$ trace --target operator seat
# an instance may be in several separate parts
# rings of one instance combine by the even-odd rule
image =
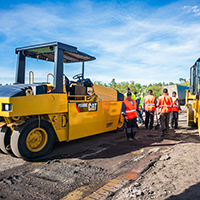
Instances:
[[[88,78],[87,78],[83,80],[83,85],[86,87],[93,87],[93,85],[92,81]]]

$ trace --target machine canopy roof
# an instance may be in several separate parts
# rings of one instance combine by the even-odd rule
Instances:
[[[36,59],[49,61],[54,62],[54,56],[56,48],[64,50],[63,51],[63,62],[66,63],[80,62],[87,61],[95,60],[96,58],[85,53],[78,51],[76,47],[65,44],[58,42],[49,42],[51,43],[47,43],[29,46],[24,47],[16,48],[16,54],[18,54],[18,52],[22,51],[23,55],[27,57],[35,58]]]

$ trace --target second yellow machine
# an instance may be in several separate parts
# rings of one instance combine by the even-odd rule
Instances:
[[[117,91],[108,88],[93,84],[89,78],[84,78],[84,65],[85,61],[95,60],[95,58],[77,50],[77,48],[69,45],[57,42],[48,43],[17,48],[16,51],[18,58],[15,83],[11,85],[0,86],[0,149],[5,153],[13,153],[16,157],[21,157],[27,160],[34,160],[40,158],[48,153],[53,147],[55,140],[60,141],[68,141],[100,133],[119,129],[123,129],[123,118],[121,114],[121,107],[124,96]],[[54,62],[54,74],[48,74],[47,79],[40,83],[34,83],[34,74],[31,70],[29,74],[29,83],[25,83],[25,66],[27,57],[47,61]],[[73,63],[75,62],[82,62],[82,73],[78,74],[73,77],[74,81],[70,81],[63,73],[63,63]],[[50,84],[48,80],[49,76],[53,76],[53,84]]]
[[[187,124],[190,126],[198,126],[199,132],[200,133],[200,94],[200,57],[190,69],[190,89],[186,91],[186,98],[187,116]]]

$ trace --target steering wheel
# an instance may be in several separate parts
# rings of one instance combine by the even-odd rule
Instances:
[[[79,79],[79,81],[81,77],[82,79],[82,73],[80,73],[78,74],[73,76],[73,79]]]

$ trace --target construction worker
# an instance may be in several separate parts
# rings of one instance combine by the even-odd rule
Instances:
[[[131,92],[129,87],[126,88],[126,93],[124,94],[125,98],[126,99],[128,91],[129,92]],[[136,98],[134,94],[132,94],[132,99],[135,99]]]
[[[165,87],[163,90],[163,94],[158,99],[157,107],[159,108],[158,111],[160,114],[160,121],[162,133],[161,137],[162,137],[167,134],[168,134],[169,130],[169,123],[170,113],[172,109],[173,104],[172,97],[171,98],[168,94],[168,91]]]
[[[145,127],[147,130],[149,125],[149,129],[152,130],[154,121],[154,113],[156,110],[156,105],[157,103],[156,98],[157,97],[153,96],[153,92],[154,91],[150,90],[148,91],[148,95],[144,97],[143,103],[143,107],[145,111]],[[149,124],[149,118],[150,120],[150,127]]]
[[[145,92],[142,92],[140,98],[139,110],[140,109],[142,110],[140,111],[142,116],[143,116],[143,111],[144,111],[143,107],[144,93]]]
[[[127,93],[127,97],[122,104],[122,115],[124,116],[125,122],[125,127],[127,139],[129,141],[131,141],[135,139],[136,129],[136,123],[137,113],[136,111],[138,108],[136,101],[133,99],[132,98],[132,94],[133,93],[129,92]]]
[[[134,92],[136,103],[137,101],[138,108],[137,113],[138,121],[139,123],[143,123],[144,125],[144,121],[143,118],[141,114],[141,108],[139,107],[140,105],[140,99],[141,98],[137,97],[137,92]]]
[[[172,129],[174,124],[175,125],[174,128],[177,129],[178,127],[178,112],[181,111],[182,113],[182,110],[181,110],[179,102],[177,96],[176,98],[176,93],[174,90],[172,93],[172,98],[173,104],[171,116],[171,125]]]
[[[140,102],[138,96],[137,97],[137,92],[134,92],[134,94],[135,98],[133,98],[137,101],[136,102],[138,105],[138,107]]]

